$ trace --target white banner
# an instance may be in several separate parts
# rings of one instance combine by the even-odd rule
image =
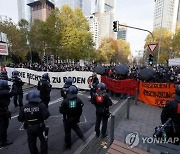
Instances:
[[[73,81],[73,84],[77,86],[80,89],[89,89],[88,79],[92,76],[92,72],[78,71],[73,71],[69,72],[47,72],[48,73],[50,78],[50,82],[53,88],[62,88],[64,85],[65,81],[68,77],[72,77]],[[12,73],[15,69],[16,70],[20,72],[20,78],[21,78],[23,82],[32,84],[33,85],[37,85],[38,81],[40,80],[42,75],[46,72],[35,71],[33,70],[22,68],[14,68],[6,67],[6,72],[7,70],[8,74],[9,79],[12,75]],[[100,82],[100,75],[98,75],[99,80]]]

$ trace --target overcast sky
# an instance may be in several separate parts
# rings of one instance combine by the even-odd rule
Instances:
[[[146,29],[152,31],[153,23],[154,4],[154,0],[116,0],[116,9],[115,20],[117,20],[121,23],[125,23],[130,26]],[[128,28],[127,35],[127,40],[130,44],[133,53],[134,55],[136,50],[142,50],[145,42],[144,41],[148,33],[146,32]],[[13,19],[13,20],[16,24],[18,21],[17,1],[18,0],[0,0],[0,15],[5,15]]]

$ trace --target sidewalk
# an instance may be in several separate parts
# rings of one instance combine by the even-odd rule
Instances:
[[[160,125],[161,124],[160,119],[160,115],[162,110],[163,109],[155,106],[149,105],[148,105],[144,103],[138,102],[138,105],[132,104],[130,108],[130,118],[128,119],[125,118],[125,116],[118,121],[118,124],[116,128],[115,129],[114,135],[114,139],[119,141],[124,142],[126,135],[125,137],[125,132],[138,132],[140,135],[145,136],[152,136],[155,127]],[[105,145],[104,147],[105,142],[109,142],[109,138],[104,139],[98,138],[95,137],[95,133],[91,135],[92,140],[88,143],[80,153],[83,154],[104,154],[107,152],[109,145],[107,145],[107,149]],[[138,146],[139,148],[143,148],[143,146]],[[93,139],[92,137],[93,135]]]
[[[118,125],[115,130],[115,140],[124,141],[124,135],[123,137],[124,131],[131,132],[137,132],[141,135],[146,136],[152,136],[154,132],[154,129],[155,127],[161,125],[160,116],[162,109],[163,108],[161,108],[143,103],[139,102],[138,101],[138,105],[135,105],[133,104],[130,109],[130,119],[127,119],[123,118]]]

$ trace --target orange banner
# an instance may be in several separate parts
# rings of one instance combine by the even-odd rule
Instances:
[[[163,107],[167,102],[168,101],[173,99],[175,95],[175,84],[169,83],[152,83],[140,82],[139,89],[139,93],[138,97],[139,101],[146,102],[144,103],[151,104],[157,106]]]

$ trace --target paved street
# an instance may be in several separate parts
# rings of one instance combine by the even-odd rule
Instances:
[[[45,123],[50,127],[49,136],[49,154],[56,154],[63,153],[64,149],[64,131],[63,127],[62,116],[59,112],[58,110],[60,105],[62,101],[62,97],[60,95],[60,90],[58,89],[53,89],[51,93],[51,101],[49,105],[49,110],[51,115],[49,119]],[[14,144],[11,145],[0,150],[0,153],[5,154],[5,153],[12,154],[22,154],[29,153],[26,133],[22,126],[22,123],[18,122],[17,117],[19,110],[19,108],[14,108],[14,105],[11,99],[11,105],[10,103],[9,109],[12,113],[12,118],[9,125],[8,132],[8,139],[14,141]],[[79,91],[79,96],[83,101],[84,102],[83,113],[81,117],[81,120],[79,125],[83,132],[84,133],[85,133],[94,125],[95,121],[95,107],[89,101],[90,97],[89,96],[89,91]],[[76,134],[72,131],[72,143],[74,144],[79,139]],[[114,105],[113,103],[112,109],[115,109],[118,104],[118,98],[114,96],[113,101]],[[34,87],[31,88],[27,87],[30,89],[25,89],[24,92],[24,104],[26,103],[25,98],[26,94],[31,90],[36,88]],[[80,141],[78,142],[79,146],[84,142]],[[77,149],[72,149],[69,153],[73,153],[74,152],[72,151]],[[93,132],[89,132],[89,135],[92,133]],[[94,129],[91,130],[94,131]]]

